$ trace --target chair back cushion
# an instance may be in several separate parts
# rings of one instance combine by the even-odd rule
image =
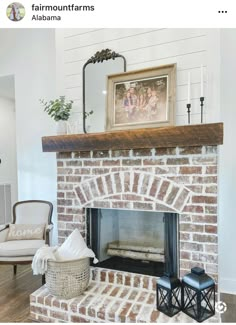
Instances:
[[[9,230],[7,238],[7,241],[18,240],[35,240],[39,239],[39,240],[43,239],[44,236],[45,224],[34,225],[30,224],[29,225],[21,224],[10,224],[9,226]]]
[[[43,224],[48,225],[49,220],[49,216],[51,212],[51,208],[50,205],[45,202],[35,201],[26,201],[24,202],[20,202],[20,204],[16,204],[14,208],[15,212],[15,219],[16,217],[15,223],[18,224]]]

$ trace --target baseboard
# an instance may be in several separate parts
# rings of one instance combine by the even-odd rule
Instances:
[[[223,293],[234,294],[236,294],[236,279],[225,278],[221,278],[219,282],[219,291]]]

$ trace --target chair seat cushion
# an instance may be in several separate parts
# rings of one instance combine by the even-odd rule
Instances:
[[[38,249],[44,245],[46,241],[42,240],[18,240],[14,241],[6,241],[2,243],[0,243],[0,257],[4,256],[8,257],[13,256],[27,256],[34,255]]]

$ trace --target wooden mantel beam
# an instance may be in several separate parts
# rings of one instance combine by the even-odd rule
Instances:
[[[78,134],[54,136],[47,136],[42,138],[42,146],[44,152],[64,152],[81,151],[104,150],[138,149],[145,148],[162,148],[188,146],[217,145],[223,144],[223,123],[214,123],[210,124],[191,125],[179,126],[175,126],[156,128],[134,129],[135,130],[115,131],[98,133],[82,134]]]

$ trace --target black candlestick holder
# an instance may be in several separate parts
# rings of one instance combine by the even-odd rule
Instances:
[[[191,108],[191,104],[189,103],[185,106],[187,106],[188,120],[188,124],[190,124],[190,118]]]
[[[202,95],[200,98],[201,115],[201,123],[203,123],[203,110],[204,102],[204,98]]]

